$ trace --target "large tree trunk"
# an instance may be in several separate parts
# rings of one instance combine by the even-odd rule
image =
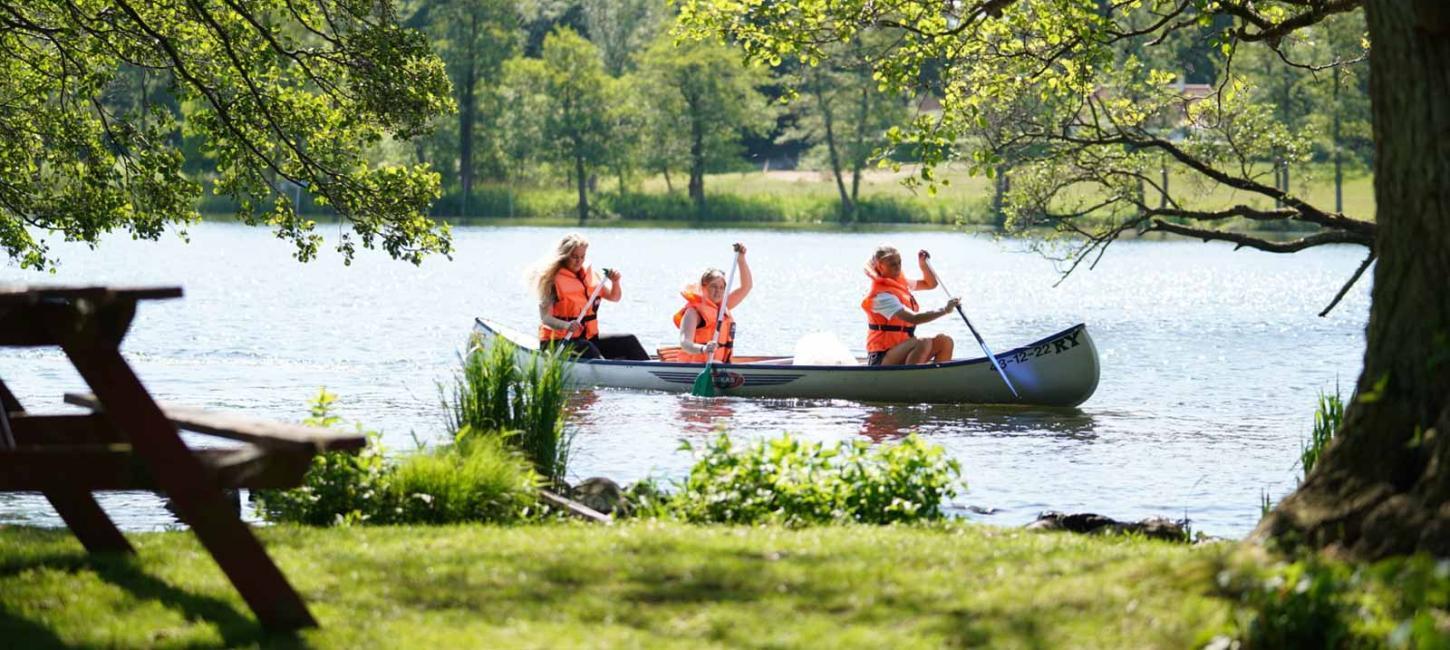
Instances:
[[[1374,181],[1379,227],[1375,246],[1379,259],[1375,272],[1364,367],[1339,435],[1298,490],[1287,498],[1259,525],[1255,538],[1273,535],[1282,540],[1338,549],[1365,559],[1417,551],[1450,556],[1450,298],[1445,294],[1450,273],[1450,23],[1436,3],[1411,0],[1370,0],[1366,8],[1371,43],[1371,97],[1376,148]]]

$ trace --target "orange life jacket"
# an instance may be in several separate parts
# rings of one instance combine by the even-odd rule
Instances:
[[[919,311],[918,303],[902,279],[873,277],[870,291],[861,304],[862,309],[867,313],[868,327],[866,348],[871,353],[886,351],[898,344],[913,337],[915,330],[914,324],[895,317],[888,319],[873,310],[874,297],[879,293],[886,292],[896,296],[902,303],[913,311]]]
[[[674,315],[673,322],[679,327],[687,310],[695,310],[699,315],[701,321],[696,327],[693,340],[696,344],[703,346],[715,339],[717,318],[719,313],[718,305],[706,297],[696,287],[691,287],[682,292],[687,304]],[[727,310],[720,324],[723,333],[719,340],[719,344],[714,354],[715,361],[728,363],[733,356],[733,340],[735,333],[735,325],[732,314]],[[706,354],[690,354],[682,349],[677,362],[684,363],[705,363]]]
[[[556,299],[550,311],[551,316],[559,319],[572,322],[588,309],[587,314],[580,320],[584,331],[573,338],[596,339],[598,334],[597,312],[599,305],[599,298],[595,299],[592,305],[586,305],[596,286],[594,280],[592,268],[586,267],[577,274],[562,267],[556,272],[553,283],[554,294]],[[568,334],[567,329],[554,329],[541,324],[539,331],[540,341],[548,341],[564,339]]]

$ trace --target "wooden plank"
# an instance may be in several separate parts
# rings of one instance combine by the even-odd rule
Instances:
[[[0,491],[43,491],[60,495],[108,490],[164,490],[130,444],[76,445],[21,446],[12,450],[0,451]],[[300,484],[310,464],[311,457],[278,452],[249,445],[237,448],[196,450],[195,455],[209,475],[208,483],[217,487],[236,487],[252,489],[269,489],[294,487]]]
[[[185,430],[241,441],[266,447],[283,448],[312,452],[361,450],[366,444],[366,436],[355,433],[209,411],[193,407],[164,404],[158,404],[167,420]],[[100,405],[95,396],[90,394],[67,393],[64,397],[66,403],[98,410]]]
[[[183,297],[183,289],[178,286],[155,286],[47,285],[5,284],[0,286],[0,304],[30,304],[50,300],[97,299],[145,300],[171,299]]]
[[[59,515],[89,553],[119,553],[134,554],[135,550],[101,508],[89,491],[67,486],[43,490],[45,495]]]
[[[165,491],[177,511],[228,578],[265,628],[281,631],[318,626],[300,596],[265,551],[259,540],[235,513],[198,458],[183,443],[175,425],[170,422],[121,355],[118,346],[85,343],[72,339],[63,344],[63,350],[103,405],[109,420],[126,434],[161,489]]]
[[[9,414],[11,429],[17,446],[33,445],[103,443],[124,442],[124,437],[100,414],[62,414],[42,415],[21,412]]]
[[[612,523],[612,518],[608,515],[599,512],[582,504],[545,489],[539,489],[538,493],[541,499],[550,504],[563,509],[572,516],[607,525]]]
[[[67,486],[41,490],[67,526],[89,552],[134,553],[134,550],[102,509],[89,491]],[[0,381],[0,423],[5,424],[7,434],[11,433],[11,413],[20,414],[22,421],[25,417],[23,407],[11,392]],[[13,434],[8,441],[7,450],[16,447]],[[23,422],[21,428],[23,433],[30,422]]]

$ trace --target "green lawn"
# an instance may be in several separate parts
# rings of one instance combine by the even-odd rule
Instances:
[[[344,648],[393,647],[654,648],[767,647],[890,648],[989,647],[1196,647],[1229,627],[1231,603],[1213,593],[1214,578],[1232,551],[1229,545],[1194,547],[1129,539],[1033,533],[962,524],[933,528],[828,527],[804,529],[699,527],[664,523],[639,523],[607,527],[568,525],[315,529],[276,527],[260,530],[265,543],[323,624],[294,638],[265,636],[192,535],[180,532],[131,535],[140,557],[89,559],[65,531],[0,527],[0,638],[5,646],[176,647],[252,646]]]

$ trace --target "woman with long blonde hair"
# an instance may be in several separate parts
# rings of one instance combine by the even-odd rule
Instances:
[[[900,253],[892,246],[880,246],[866,263],[866,273],[872,282],[870,290],[861,305],[868,319],[867,343],[868,365],[919,364],[951,360],[955,342],[946,334],[939,334],[929,339],[920,339],[915,336],[916,325],[933,321],[952,311],[961,301],[952,297],[943,308],[931,311],[920,311],[912,290],[928,290],[938,286],[938,280],[927,264],[929,253],[924,250],[918,252],[919,265],[923,278],[911,281],[902,274]]]
[[[620,271],[606,268],[602,276],[585,264],[589,243],[581,234],[573,233],[562,238],[552,252],[535,267],[531,280],[539,299],[540,348],[569,347],[585,358],[611,358],[648,359],[647,355],[633,335],[600,335],[597,314],[601,299],[617,303],[621,298]],[[607,289],[600,286],[607,280],[609,284]]]

